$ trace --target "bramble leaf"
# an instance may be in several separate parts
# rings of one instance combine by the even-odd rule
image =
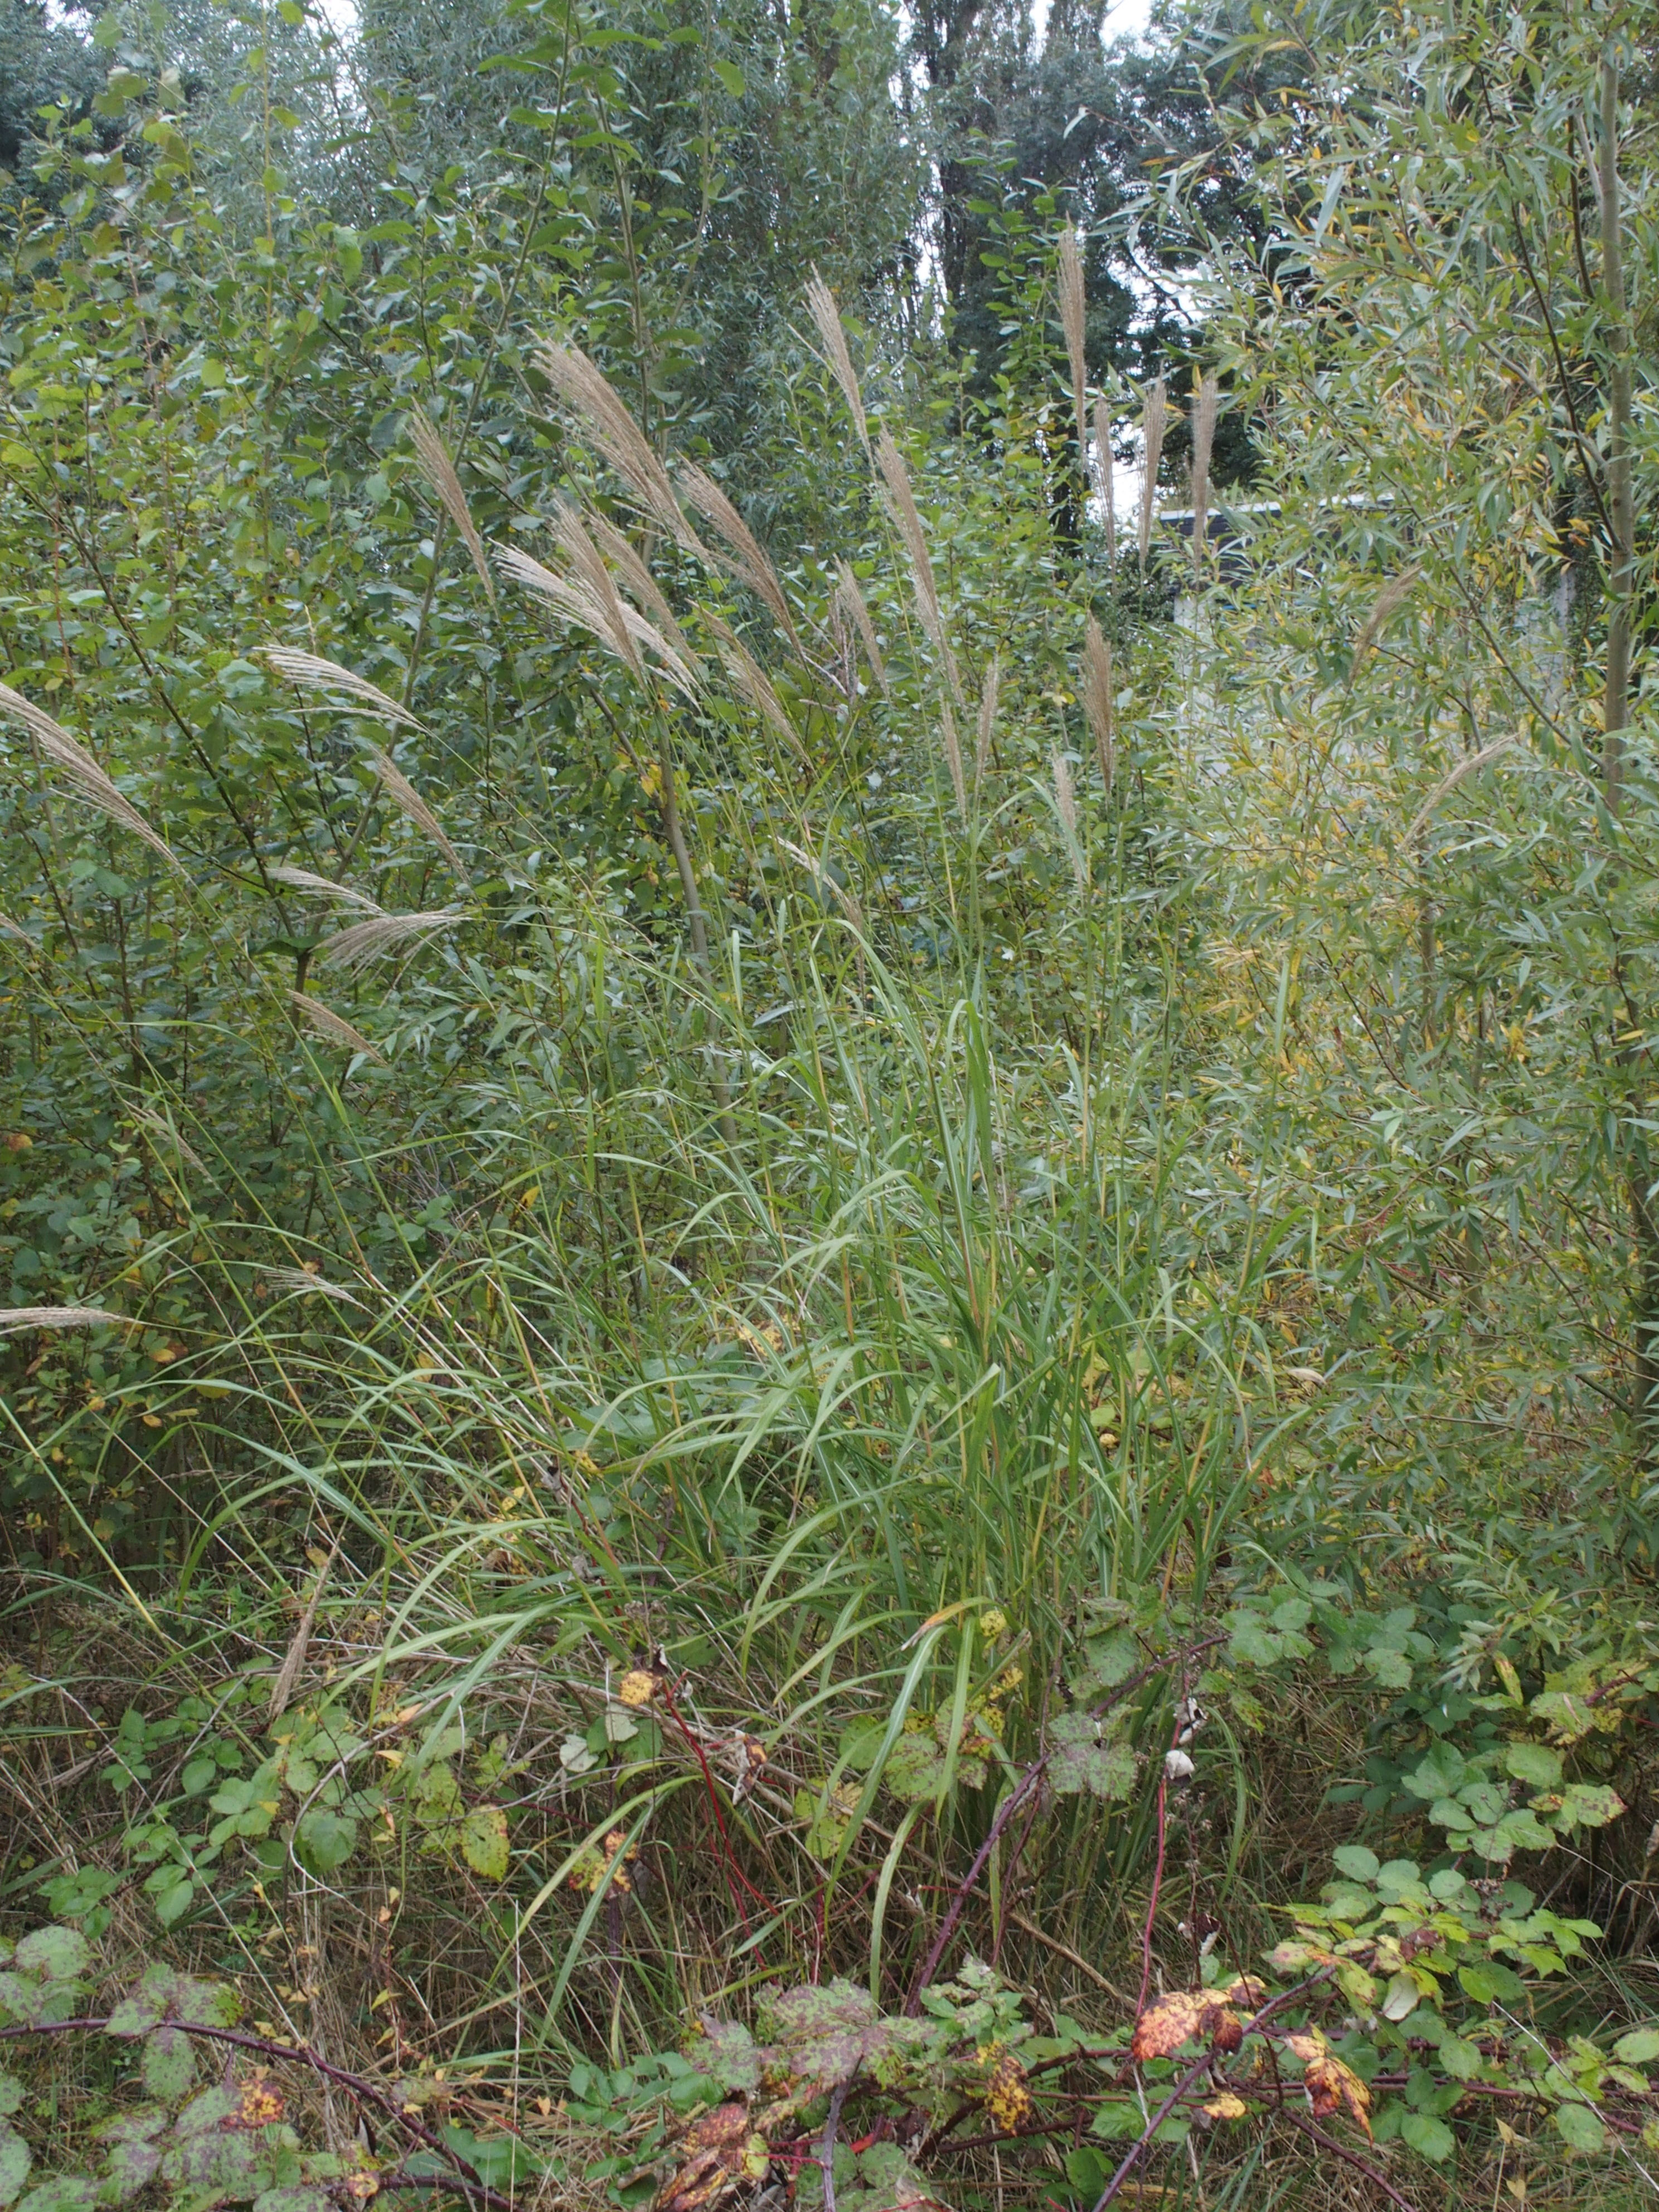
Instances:
[[[1588,2106],[1576,2102],[1566,2102],[1558,2106],[1553,2115],[1554,2124],[1571,2152],[1598,2153],[1606,2148],[1607,2132],[1601,2120]]]
[[[499,1882],[506,1879],[509,1863],[509,1843],[507,1817],[503,1808],[495,1805],[482,1805],[469,1811],[460,1827],[460,1848],[462,1856],[472,1871],[486,1880]]]
[[[86,1937],[77,1930],[64,1926],[50,1925],[33,1930],[17,1943],[14,1963],[17,1969],[50,1983],[73,1980],[85,1972],[91,1954]]]
[[[1433,2161],[1443,2162],[1453,2155],[1456,2148],[1455,2137],[1443,2121],[1431,2114],[1417,2112],[1407,2112],[1400,2124],[1400,2136],[1409,2146]]]
[[[188,2039],[176,2026],[164,2025],[154,2029],[144,2041],[142,2061],[143,2085],[149,2094],[168,2104],[179,2103],[187,2094],[195,2076],[195,2058]]]
[[[26,2142],[5,2122],[0,2120],[0,2207],[10,2205],[23,2189],[32,2164],[31,2154]]]
[[[735,2102],[720,2106],[692,2124],[681,2144],[683,2164],[656,2199],[659,2212],[699,2212],[726,2197],[740,2183],[763,2181],[771,2157],[764,2138],[753,2128],[745,2104]]]
[[[761,2026],[775,2046],[768,2059],[775,2058],[794,2082],[827,2089],[850,2080],[861,2067],[873,2067],[902,2037],[902,2024],[884,2018],[867,1990],[839,1978],[823,1985],[803,1985],[780,1994],[763,2010]]]

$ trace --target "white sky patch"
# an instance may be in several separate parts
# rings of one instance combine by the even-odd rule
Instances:
[[[1145,34],[1152,12],[1152,0],[1111,0],[1104,15],[1103,33],[1108,40]],[[1039,44],[1045,39],[1049,12],[1049,0],[1031,0],[1033,24]]]

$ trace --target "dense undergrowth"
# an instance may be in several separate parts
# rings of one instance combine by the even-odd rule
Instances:
[[[1214,349],[1261,466],[1220,558],[1079,524],[1051,245],[1009,226],[1003,276],[1016,343],[993,401],[969,400],[940,356],[804,306],[767,415],[777,479],[763,551],[672,405],[675,359],[617,315],[605,198],[576,161],[416,193],[363,238],[267,186],[264,242],[237,245],[167,86],[123,49],[116,92],[149,118],[131,160],[59,139],[9,210],[0,534],[6,1073],[5,1850],[0,2192],[45,2212],[138,2196],[302,2212],[404,2187],[476,2203],[709,2204],[779,2190],[840,2210],[1164,2194],[1198,2203],[1632,2202],[1652,2189],[1654,1492],[1647,1410],[1654,788],[1639,710],[1607,781],[1600,524],[1618,336],[1574,228],[1601,30],[1467,18],[1302,26],[1308,81],[1280,112],[1222,118],[1259,169],[1265,258],[1212,244]],[[554,146],[629,145],[603,26],[536,14]],[[1650,188],[1626,182],[1626,274],[1645,313]],[[1640,79],[1619,159],[1641,179],[1651,126]]]

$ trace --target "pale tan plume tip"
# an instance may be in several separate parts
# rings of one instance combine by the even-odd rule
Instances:
[[[266,871],[272,879],[314,896],[335,899],[373,916],[384,911],[374,899],[355,889],[290,864],[270,865]]]
[[[1420,567],[1414,564],[1385,584],[1358,637],[1351,661],[1350,679],[1351,684],[1388,623],[1409,596],[1424,573]]]
[[[1085,715],[1093,738],[1105,793],[1110,795],[1115,775],[1115,740],[1111,651],[1092,613],[1085,623],[1085,670],[1083,696]]]
[[[379,718],[419,731],[423,727],[414,714],[368,680],[338,664],[302,650],[272,645],[261,649],[262,656],[278,675],[301,688],[318,691],[342,690],[369,708]]]
[[[837,595],[858,629],[877,683],[884,694],[889,691],[889,679],[867,605],[850,565],[844,559],[839,562]]]
[[[999,658],[994,653],[985,670],[978,709],[975,761],[975,780],[976,785],[982,780],[990,756],[999,702],[1000,674]]]
[[[873,458],[860,386],[852,358],[836,301],[827,283],[814,267],[806,289],[806,299],[835,376],[847,403],[866,457]]]
[[[1104,507],[1109,571],[1115,573],[1116,530],[1115,504],[1114,458],[1112,449],[1110,414],[1104,398],[1096,398],[1093,412],[1096,453]]]
[[[474,523],[455,465],[441,434],[419,406],[411,409],[409,422],[411,441],[422,471],[467,548],[474,567],[493,605],[495,602],[495,589],[481,537]]]
[[[406,817],[423,830],[443,854],[457,877],[465,878],[465,872],[455,849],[433,811],[386,753],[376,747],[371,755],[375,771],[386,791]]]
[[[1215,372],[1208,371],[1200,377],[1196,394],[1193,427],[1192,476],[1192,526],[1195,571],[1202,574],[1207,549],[1209,480],[1218,387]]]
[[[1443,798],[1469,776],[1522,742],[1517,735],[1510,732],[1465,757],[1437,782],[1411,823],[1403,842],[1407,845],[1413,844]]]
[[[335,1042],[343,1044],[381,1065],[386,1065],[383,1055],[354,1026],[320,1001],[302,992],[292,991],[289,995],[296,1012],[320,1034]]]
[[[0,1335],[33,1330],[75,1329],[123,1323],[125,1316],[94,1308],[41,1306],[0,1309]]]
[[[414,914],[381,914],[340,930],[318,947],[318,957],[327,963],[354,971],[373,959],[441,931],[455,927],[469,918],[463,911],[447,909]]]
[[[1144,570],[1149,554],[1167,410],[1166,388],[1161,375],[1146,388],[1143,428],[1143,468],[1139,536],[1139,558]]]
[[[1075,234],[1069,225],[1060,238],[1058,259],[1058,285],[1061,321],[1067,348],[1076,420],[1079,467],[1086,471],[1087,432],[1085,278],[1081,258]]]
[[[0,684],[0,708],[30,731],[46,759],[60,770],[73,788],[110,818],[131,831],[182,873],[182,866],[165,842],[120,790],[88,749],[34,703],[3,684]]]

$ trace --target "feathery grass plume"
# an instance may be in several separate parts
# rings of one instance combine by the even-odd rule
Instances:
[[[1103,794],[1109,796],[1113,786],[1115,769],[1115,743],[1111,652],[1092,613],[1089,616],[1085,626],[1083,702],[1102,774]]]
[[[681,509],[664,466],[626,406],[594,362],[576,346],[550,341],[536,352],[534,362],[568,406],[582,418],[608,462],[633,489],[643,505],[685,550],[704,561],[708,556]]]
[[[261,656],[279,676],[303,689],[322,691],[343,690],[368,708],[379,718],[424,732],[423,726],[411,712],[368,680],[336,663],[305,651],[270,645],[261,649]]]
[[[597,510],[587,510],[585,518],[589,536],[620,577],[623,583],[682,659],[689,662],[693,656],[673,611],[644,559],[624,533]]]
[[[884,696],[889,692],[889,681],[868,608],[851,566],[843,559],[838,562],[837,599],[857,628],[872,672]]]
[[[584,580],[557,574],[518,548],[507,548],[501,556],[501,566],[516,581],[550,605],[561,616],[582,628],[614,655],[618,653],[617,620],[619,617],[622,634],[647,647],[657,656],[661,666],[642,672],[633,653],[618,655],[638,679],[647,674],[659,674],[689,697],[695,697],[702,675],[694,657],[689,665],[682,660],[659,632],[611,589],[609,605],[603,604]]]
[[[643,686],[645,673],[612,577],[600,553],[588,536],[579,514],[568,507],[558,513],[553,521],[554,534],[573,570],[579,585],[602,613],[611,648]]]
[[[262,1271],[266,1280],[276,1286],[301,1295],[314,1293],[365,1310],[362,1302],[350,1291],[304,1268],[269,1267]]]
[[[317,1570],[313,1583],[272,1689],[266,1713],[266,1728],[274,1725],[286,1709],[304,1663],[325,1588],[341,1549],[341,1540],[337,1537],[329,1553]],[[305,1273],[303,1270],[272,1271],[273,1277],[278,1274]]]
[[[1103,397],[1097,397],[1094,404],[1093,416],[1096,454],[1104,506],[1109,576],[1115,576],[1116,542],[1114,465],[1109,410]]]
[[[931,560],[906,465],[889,431],[882,430],[877,449],[878,463],[890,495],[897,525],[909,556],[918,612],[923,626],[942,664],[951,695],[958,705],[962,704],[961,686],[944,624]]]
[[[758,713],[769,722],[803,763],[808,759],[799,734],[768,678],[727,623],[710,610],[700,606],[698,611],[715,638],[720,657],[735,684]]]
[[[1518,734],[1510,733],[1467,756],[1437,782],[1413,818],[1403,840],[1407,846],[1413,844],[1443,798],[1469,776],[1522,742]]]
[[[941,700],[941,727],[945,752],[958,811],[965,822],[968,813],[968,798],[962,750],[949,699]]]
[[[1383,587],[1358,637],[1351,662],[1349,681],[1352,684],[1364,662],[1389,622],[1410,595],[1423,574],[1421,567],[1414,564],[1388,582]]]
[[[409,418],[410,433],[419,464],[447,515],[465,542],[476,570],[493,606],[495,603],[495,589],[481,537],[472,519],[459,475],[440,432],[418,405],[412,408]]]
[[[25,928],[10,917],[0,913],[0,933],[15,938],[31,950],[35,950],[34,942]]]
[[[974,775],[976,787],[982,780],[989,757],[1000,696],[1000,660],[994,653],[985,671],[978,708]]]
[[[1143,467],[1139,535],[1139,566],[1145,570],[1149,554],[1167,413],[1167,398],[1164,379],[1161,375],[1146,386],[1143,424]]]
[[[860,383],[850,353],[836,298],[815,266],[806,288],[806,301],[823,343],[833,373],[847,402],[866,457],[874,460]]]
[[[45,757],[60,770],[78,793],[120,825],[132,832],[182,874],[182,866],[163,840],[121,792],[88,750],[43,710],[5,684],[0,683],[0,711],[9,714],[31,732]]]
[[[1068,856],[1079,890],[1087,890],[1087,870],[1080,839],[1074,789],[1069,760],[1062,750],[1055,749],[1052,756],[1055,804]]]
[[[1202,578],[1207,551],[1207,526],[1211,458],[1217,411],[1218,386],[1215,371],[1206,371],[1197,383],[1194,416],[1191,477],[1193,543],[1195,574]]]
[[[286,864],[270,866],[266,872],[272,879],[316,896],[337,900],[371,915],[379,915],[383,910],[374,899],[355,889],[303,869]]]
[[[319,1000],[302,992],[291,990],[289,996],[295,1012],[322,1036],[337,1043],[343,1044],[383,1066],[386,1064],[382,1054],[352,1024]]]
[[[773,564],[726,493],[697,465],[684,462],[678,469],[679,480],[695,507],[720,536],[731,551],[734,573],[762,598],[799,654],[800,646],[793,619]]]
[[[860,931],[866,927],[861,906],[855,895],[830,875],[823,864],[812,857],[811,852],[780,835],[775,841],[781,849],[812,875],[816,884],[827,888],[849,921]]]
[[[1086,481],[1088,431],[1085,337],[1085,298],[1084,270],[1075,234],[1068,225],[1060,241],[1058,261],[1058,286],[1060,316],[1067,349],[1076,418],[1079,471]]]
[[[136,1106],[129,1109],[135,1122],[168,1145],[186,1164],[201,1173],[208,1172],[202,1159],[179,1133],[168,1117],[156,1110],[144,1106]]]
[[[34,1330],[71,1329],[120,1324],[125,1317],[102,1310],[91,1308],[42,1306],[0,1309],[0,1335]]]
[[[402,812],[427,835],[442,854],[456,876],[465,881],[467,874],[456,850],[431,808],[385,751],[378,747],[371,749],[371,763],[384,787]]]
[[[470,918],[464,911],[446,910],[401,915],[384,914],[346,927],[318,946],[318,959],[353,972],[386,952],[441,930],[453,927]]]

